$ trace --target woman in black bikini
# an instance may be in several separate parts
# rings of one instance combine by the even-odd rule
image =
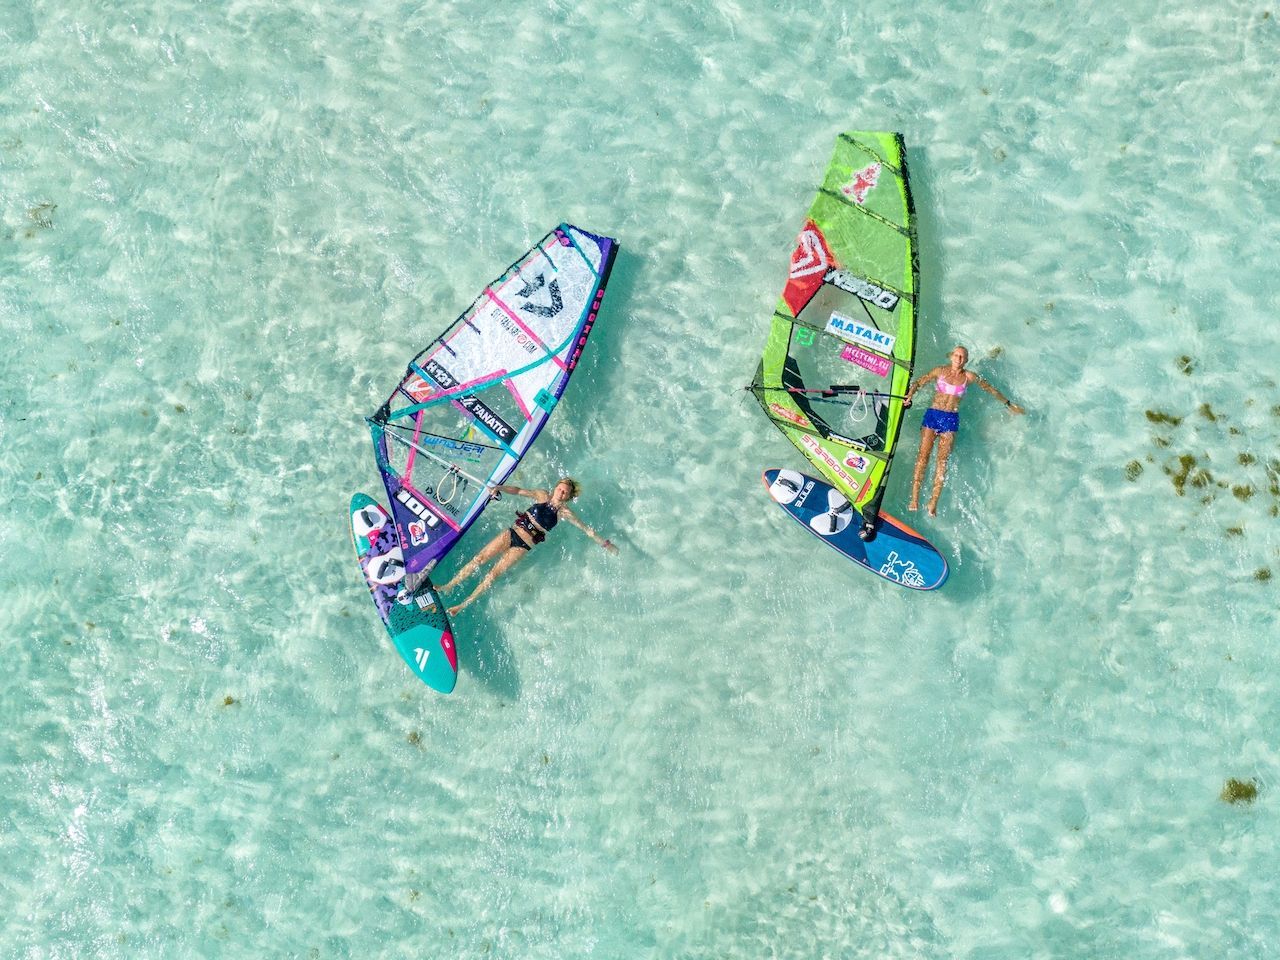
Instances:
[[[568,506],[568,502],[579,495],[580,487],[572,478],[560,478],[551,492],[540,489],[530,490],[508,485],[499,485],[494,488],[495,492],[526,497],[536,501],[528,510],[518,513],[514,524],[492,540],[449,581],[438,588],[442,594],[449,591],[475,574],[482,565],[496,557],[497,561],[471,594],[463,602],[448,609],[449,616],[454,616],[488,590],[495,580],[522,559],[563,517],[608,551],[616,553],[617,549],[608,539],[600,538],[596,532],[577,518]]]

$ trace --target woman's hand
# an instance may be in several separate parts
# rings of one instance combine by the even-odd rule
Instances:
[[[1010,402],[1006,405],[1012,414],[1022,415],[1026,413],[1025,409],[1020,406]]]
[[[609,539],[605,539],[600,542],[601,547],[610,553],[615,554],[618,552],[618,548]]]

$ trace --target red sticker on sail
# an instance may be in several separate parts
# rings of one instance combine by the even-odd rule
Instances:
[[[822,230],[811,220],[807,220],[799,236],[792,256],[788,282],[783,292],[783,298],[794,315],[798,315],[820,287],[827,270],[835,264]]]

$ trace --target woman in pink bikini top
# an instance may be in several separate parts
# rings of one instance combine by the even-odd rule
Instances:
[[[945,470],[959,426],[958,406],[970,384],[975,384],[1001,401],[1012,414],[1024,414],[1024,409],[1014,404],[992,385],[975,373],[965,369],[969,355],[966,348],[958,346],[950,353],[950,365],[935,367],[910,386],[906,395],[906,405],[910,406],[912,397],[919,388],[930,381],[935,381],[936,389],[932,402],[922,421],[921,444],[913,476],[912,491],[908,509],[917,510],[919,506],[919,494],[936,438],[938,442],[938,457],[935,467],[933,489],[927,508],[930,516],[936,516],[936,508],[945,480]]]

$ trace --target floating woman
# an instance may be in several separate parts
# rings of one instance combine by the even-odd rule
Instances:
[[[521,560],[533,547],[544,540],[548,532],[563,518],[580,529],[607,551],[617,553],[617,548],[607,539],[601,538],[593,529],[582,522],[569,508],[568,502],[580,494],[580,486],[573,478],[565,477],[559,480],[552,491],[537,489],[530,490],[511,485],[494,486],[495,492],[531,498],[535,503],[526,511],[518,512],[513,525],[490,541],[479,553],[462,567],[453,578],[439,587],[440,593],[446,593],[474,575],[484,563],[497,558],[494,564],[472,593],[461,603],[449,608],[448,613],[451,617],[469,605],[490,588],[495,580]]]
[[[910,386],[906,395],[906,406],[910,405],[913,394],[926,383],[936,380],[936,392],[922,423],[920,448],[913,475],[911,496],[908,509],[914,511],[918,509],[920,491],[936,439],[938,444],[938,454],[935,466],[932,493],[927,505],[928,514],[936,517],[936,508],[945,480],[946,465],[952,450],[959,424],[958,406],[969,385],[975,384],[1001,401],[1012,414],[1024,414],[1025,410],[1008,399],[997,389],[977,374],[964,368],[970,355],[965,347],[957,346],[951,352],[949,365],[935,367]]]

